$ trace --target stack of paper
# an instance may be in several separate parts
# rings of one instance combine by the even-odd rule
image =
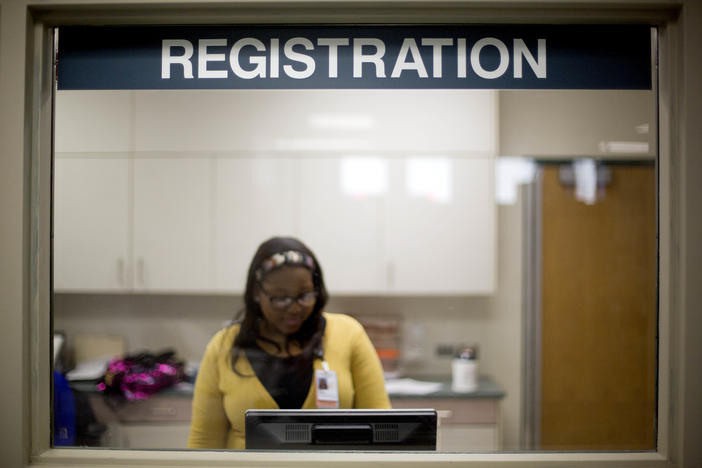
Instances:
[[[442,387],[442,383],[436,382],[430,382],[420,381],[409,378],[403,378],[401,379],[390,379],[385,382],[387,392],[390,394],[425,395],[439,391]]]

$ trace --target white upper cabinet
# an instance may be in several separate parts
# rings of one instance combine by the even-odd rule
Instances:
[[[378,260],[382,257],[381,232],[382,222],[380,214],[382,204],[378,184],[384,184],[382,170],[385,161],[374,159],[322,159],[303,158],[298,160],[299,168],[298,188],[299,194],[299,237],[314,251],[322,266],[326,286],[331,294],[380,293],[383,289]]]
[[[54,288],[58,291],[122,291],[131,288],[130,239],[130,152],[132,144],[133,116],[133,101],[130,92],[65,91],[57,93],[55,110],[54,217]]]
[[[180,159],[150,158],[134,160],[134,259],[135,277],[134,288],[138,291],[171,292],[192,292],[212,290],[214,285],[213,259],[214,255],[212,247],[213,191],[211,183],[213,160],[185,158]]]
[[[410,158],[391,162],[392,188],[388,194],[384,219],[385,266],[387,273],[386,290],[391,294],[414,295],[445,295],[488,294],[495,290],[496,278],[496,211],[493,196],[493,159],[487,158],[466,159],[436,158]]]
[[[496,218],[493,196],[493,160],[489,158],[425,158],[398,158],[300,159],[300,224],[299,236],[312,246],[323,265],[327,286],[332,294],[432,295],[486,295],[495,290]]]
[[[128,160],[124,158],[86,158],[57,158],[55,162],[54,225],[54,289],[60,291],[121,291],[131,286],[129,247],[130,222],[128,201],[129,179]]]
[[[203,91],[59,92],[57,97],[56,242],[55,289],[155,292],[201,292],[242,293],[248,267],[257,245],[273,235],[297,236],[319,256],[331,294],[422,295],[491,293],[495,287],[495,205],[492,194],[492,165],[496,150],[497,97],[495,91],[455,90],[307,90]]]
[[[61,91],[56,94],[55,115],[55,153],[88,153],[96,157],[105,156],[105,153],[125,153],[133,150],[134,127],[135,123],[134,108],[134,93],[129,91]]]
[[[138,124],[135,128],[135,150],[139,152],[197,152],[202,156],[232,152],[248,155],[259,152],[264,154],[298,152],[319,154],[324,156],[344,154],[390,154],[394,156],[399,152],[458,153],[460,157],[491,156],[496,152],[496,92],[484,90],[345,90],[217,90],[175,91],[135,91]]]
[[[214,288],[212,225],[212,191],[210,181],[213,161],[185,159],[132,159],[103,157],[97,158],[57,158],[55,166],[54,285],[56,291],[89,291],[122,292],[129,291],[172,292],[206,291]]]
[[[223,292],[240,292],[244,290],[249,264],[259,244],[264,240],[274,236],[294,236],[297,213],[296,177],[294,160],[287,158],[223,158],[215,160],[216,168],[214,179],[216,196],[214,205],[216,290]]]
[[[56,106],[55,231],[54,249],[55,257],[54,283],[56,291],[121,291],[180,292],[213,290],[214,286],[213,216],[212,161],[164,153],[147,155],[135,151],[135,128],[139,127],[138,108],[134,92],[79,91],[58,93]]]

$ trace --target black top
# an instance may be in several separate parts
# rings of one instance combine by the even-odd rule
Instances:
[[[257,345],[253,348],[246,349],[246,354],[257,377],[281,409],[300,409],[306,398],[312,381],[313,369],[312,360],[306,358],[301,354],[289,357],[278,357],[267,353]]]

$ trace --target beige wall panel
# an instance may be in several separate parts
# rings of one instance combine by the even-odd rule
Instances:
[[[505,156],[527,156],[560,158],[573,157],[629,158],[653,158],[656,153],[655,122],[655,99],[652,91],[588,90],[504,90],[500,92],[499,154]]]

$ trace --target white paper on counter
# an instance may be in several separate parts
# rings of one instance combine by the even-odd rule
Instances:
[[[76,367],[66,374],[66,378],[69,380],[92,380],[100,378],[104,374],[111,357],[102,357],[93,359],[86,360],[77,364]]]
[[[442,387],[442,383],[421,381],[409,378],[404,378],[400,379],[390,379],[385,381],[386,391],[391,394],[422,395],[433,393],[439,391]]]

